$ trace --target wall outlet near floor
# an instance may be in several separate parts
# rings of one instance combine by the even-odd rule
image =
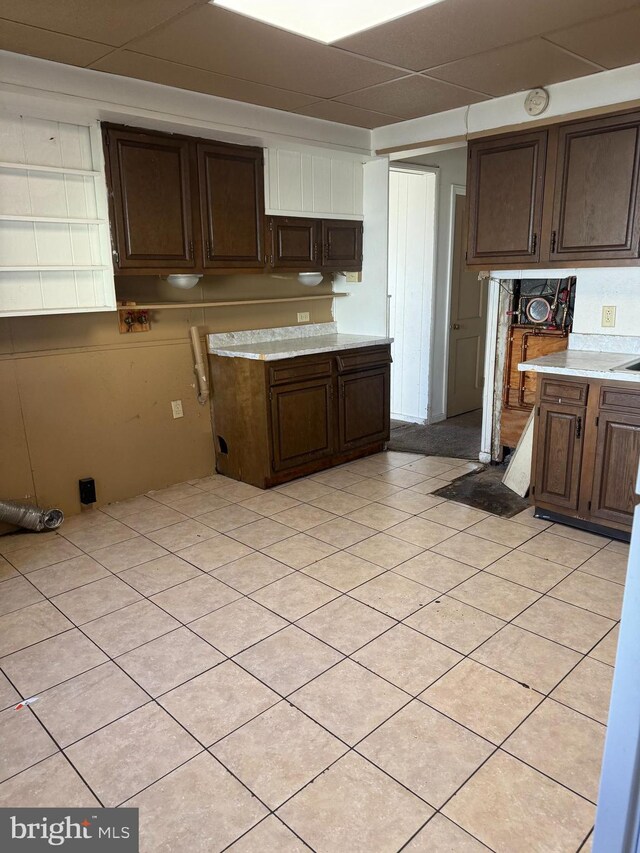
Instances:
[[[616,306],[603,306],[602,310],[601,327],[606,328],[611,328],[615,327],[616,323]]]
[[[181,418],[184,416],[183,408],[181,400],[171,401],[172,414],[174,419]]]
[[[309,322],[310,320],[310,313],[308,312],[300,312],[298,313],[297,314],[297,320],[299,323],[304,322]]]

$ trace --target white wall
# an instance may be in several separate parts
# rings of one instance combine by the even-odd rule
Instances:
[[[348,284],[343,276],[336,276],[335,291],[349,293],[349,298],[334,300],[334,315],[339,332],[368,335],[388,335],[387,282],[388,248],[389,176],[389,163],[385,157],[363,164],[363,207],[364,217],[362,282]]]
[[[448,356],[448,330],[450,303],[450,266],[452,233],[450,228],[452,212],[452,187],[466,185],[467,147],[438,152],[412,159],[411,162],[438,168],[439,177],[436,255],[436,270],[432,300],[432,332],[429,407],[429,422],[435,422],[446,418],[446,399]]]
[[[391,168],[389,179],[389,297],[390,333],[394,340],[392,348],[393,362],[391,373],[391,417],[425,424],[428,416],[428,395],[432,318],[432,294],[433,290],[437,172],[417,167],[410,169]]]
[[[591,334],[625,336],[640,336],[640,269],[636,267],[620,268],[585,269],[577,270],[576,300],[573,330],[574,334]],[[602,306],[616,306],[616,327],[603,329],[601,325]]]

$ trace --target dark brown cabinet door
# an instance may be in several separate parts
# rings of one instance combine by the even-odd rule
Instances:
[[[599,414],[596,451],[590,514],[593,518],[628,525],[632,525],[633,513],[637,500],[635,496],[635,484],[640,456],[640,414],[603,412]]]
[[[388,366],[372,370],[338,376],[339,409],[338,413],[340,450],[345,450],[382,441],[388,440],[390,423],[390,371]]]
[[[270,265],[276,269],[315,270],[319,269],[319,228],[320,224],[318,220],[306,218],[276,217],[270,217],[269,222],[270,252]]]
[[[270,389],[273,454],[273,471],[296,467],[331,454],[333,450],[333,381],[330,377],[299,383],[274,387]]]
[[[547,130],[534,133],[515,135],[511,137],[470,143],[467,183],[468,211],[467,263],[478,264],[493,261],[497,263],[522,262],[534,262],[540,259],[540,241],[547,142]]]
[[[264,230],[263,171],[262,150],[238,146],[198,143],[197,148],[201,219],[204,248],[204,268],[241,269],[261,268],[266,264],[262,246]]]
[[[559,129],[558,154],[554,201],[550,259],[555,260],[621,259],[638,257],[640,237],[640,203],[638,182],[640,169],[640,113],[635,113],[564,126]]]
[[[362,267],[362,241],[363,227],[361,222],[344,220],[321,220],[322,269],[341,271],[360,271]]]
[[[577,510],[578,506],[583,439],[586,409],[559,404],[542,403],[538,410],[536,430],[535,483],[535,501],[553,505],[565,510]]]
[[[112,198],[112,229],[115,246],[114,257],[116,270],[126,271],[136,269],[151,273],[195,268],[193,236],[189,144],[187,140],[164,135],[107,128],[104,135]]]

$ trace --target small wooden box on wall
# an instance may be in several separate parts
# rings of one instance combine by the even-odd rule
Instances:
[[[150,331],[151,326],[150,322],[148,309],[136,308],[136,302],[123,301],[118,303],[119,330],[121,334],[129,333],[146,332]]]

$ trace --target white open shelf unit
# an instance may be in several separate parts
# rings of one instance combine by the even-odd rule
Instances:
[[[116,304],[109,234],[108,205],[99,123],[73,124],[1,112],[0,117],[0,316],[11,316],[115,310]]]

